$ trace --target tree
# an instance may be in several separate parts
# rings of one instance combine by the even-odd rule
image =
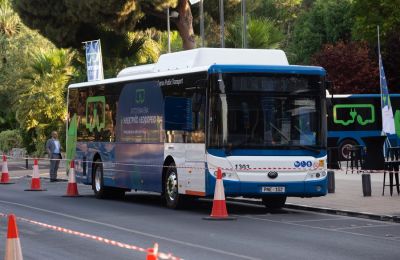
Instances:
[[[153,27],[162,30],[166,30],[166,14],[165,10],[169,7],[178,11],[179,15],[178,19],[171,19],[176,25],[182,38],[184,49],[194,48],[195,44],[192,23],[192,16],[190,6],[187,0],[151,0],[147,1],[131,0],[64,0],[60,1],[44,0],[16,0],[15,5],[16,9],[25,23],[30,27],[34,29],[38,29],[42,34],[53,42],[59,47],[80,47],[81,42],[99,38],[105,33],[112,34],[117,37],[126,34],[127,32],[140,31]]]
[[[278,48],[283,38],[282,34],[273,22],[267,19],[262,19],[260,18],[256,19],[250,18],[248,21],[247,31],[248,35],[248,48],[253,48],[258,49],[262,48],[266,49],[271,48]],[[242,48],[242,22],[239,18],[234,23],[230,23],[227,28],[226,46],[233,48]]]
[[[25,86],[21,81],[22,75],[29,61],[30,54],[37,49],[37,45],[43,48],[50,48],[54,46],[51,43],[34,31],[29,30],[20,20],[18,16],[13,10],[8,0],[0,0],[0,87],[0,103],[3,107],[0,111],[0,130],[13,129],[18,128],[18,123],[15,118],[15,110],[12,108],[17,96],[17,90],[24,88]]]
[[[290,60],[295,63],[308,63],[311,55],[320,50],[323,45],[329,43],[334,43],[341,40],[343,41],[347,41],[351,40],[351,29],[353,25],[353,20],[351,12],[351,0],[316,0],[309,12],[304,12],[300,15],[295,24],[292,37],[288,47]]]
[[[400,76],[399,72],[400,66],[400,52],[399,48],[400,44],[400,27],[396,28],[392,28],[394,29],[385,35],[387,36],[383,38],[383,43],[381,49],[383,60],[384,67],[387,79],[388,79],[388,85],[391,90],[391,93],[400,93]]]
[[[336,44],[325,44],[321,51],[315,54],[312,58],[312,63],[324,67],[327,71],[327,79],[333,82],[334,87],[332,92],[335,93],[345,94],[358,93],[380,93],[379,76],[379,68],[376,60],[371,58],[370,51],[366,42],[357,42],[345,43],[341,41]]]
[[[381,35],[383,39],[384,39],[390,35],[387,34],[393,32],[395,28],[400,29],[400,14],[399,1],[395,0],[376,0],[372,1],[366,0],[354,0],[353,9],[355,17],[355,22],[353,28],[353,34],[356,39],[362,39],[366,40],[370,43],[375,44],[377,41],[377,26],[380,26]]]
[[[15,106],[17,119],[22,129],[31,135],[31,139],[35,145],[36,150],[39,154],[44,151],[44,143],[51,130],[63,130],[64,121],[66,117],[65,95],[66,87],[65,87],[73,73],[73,69],[70,65],[73,57],[73,54],[65,50],[52,49],[52,50],[43,51],[32,54],[29,69],[26,74],[24,80],[27,86],[26,88],[21,90],[18,96],[18,100]]]

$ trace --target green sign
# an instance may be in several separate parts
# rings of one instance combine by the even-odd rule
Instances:
[[[344,126],[347,126],[354,123],[356,120],[359,125],[360,125],[364,126],[368,124],[373,124],[375,121],[375,109],[373,105],[371,104],[338,104],[333,106],[333,119],[335,124],[340,124]],[[345,120],[343,119],[338,118],[339,113],[338,112],[339,109],[347,110],[349,115],[350,115],[350,119]],[[370,116],[367,116],[369,117],[364,119],[360,114],[359,115],[361,108],[364,112],[366,108],[367,110],[368,108]],[[341,111],[341,115],[346,114]]]
[[[105,127],[105,96],[96,96],[92,97],[88,97],[86,101],[86,128],[91,132],[93,132],[94,128],[97,128],[97,131],[99,131]],[[98,108],[102,110],[101,113],[101,118],[99,118]]]

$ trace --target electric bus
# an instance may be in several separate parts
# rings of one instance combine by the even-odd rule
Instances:
[[[301,197],[324,196],[327,192],[327,150],[325,70],[320,67],[290,65],[284,52],[280,50],[231,49],[201,48],[191,50],[161,55],[157,63],[127,68],[121,71],[116,78],[69,85],[68,92],[67,158],[75,160],[76,181],[92,186],[96,197],[116,196],[132,190],[156,192],[162,194],[168,208],[176,208],[181,205],[184,198],[190,196],[209,197],[214,194],[217,168],[222,170],[225,196],[260,198],[268,208],[282,208],[288,196]]]

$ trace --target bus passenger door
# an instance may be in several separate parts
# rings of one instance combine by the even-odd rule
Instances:
[[[187,169],[187,185],[186,194],[192,195],[205,196],[205,122],[205,96],[204,89],[198,88],[190,94],[191,112],[190,122],[191,128],[187,131],[188,138],[187,138],[185,162]]]
[[[205,143],[191,143],[186,145],[186,149],[185,164],[186,165],[185,174],[187,176],[186,181],[186,194],[190,195],[205,196]]]

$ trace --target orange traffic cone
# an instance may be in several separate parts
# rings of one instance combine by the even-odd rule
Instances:
[[[21,260],[23,259],[20,241],[18,232],[18,228],[17,228],[15,215],[11,214],[8,217],[8,228],[6,245],[5,254],[5,260]]]
[[[217,172],[217,176],[214,195],[213,205],[211,214],[209,217],[205,217],[202,219],[211,220],[234,220],[237,218],[231,217],[229,217],[227,212],[226,205],[224,189],[222,178],[222,172],[220,168],[218,168]]]
[[[62,197],[81,197],[81,195],[79,195],[76,181],[75,174],[74,164],[74,160],[71,160],[70,162],[69,177],[67,189],[67,193]]]
[[[2,173],[1,177],[0,184],[14,184],[9,181],[10,180],[8,171],[7,158],[3,153],[3,160],[2,169]]]
[[[39,171],[38,160],[36,159],[34,159],[33,173],[31,183],[31,188],[29,189],[24,190],[27,191],[46,191],[46,189],[42,189],[41,186],[40,176]]]
[[[146,260],[157,260],[158,258],[158,245],[159,244],[155,243],[153,248],[148,248],[147,251],[147,255]]]

